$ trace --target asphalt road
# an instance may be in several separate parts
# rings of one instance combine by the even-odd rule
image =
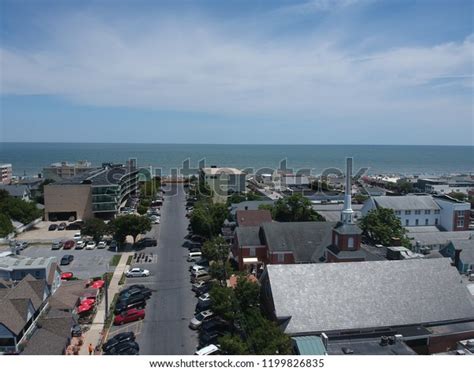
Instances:
[[[157,248],[147,248],[145,252],[157,254],[156,262],[136,265],[150,270],[152,276],[145,278],[127,279],[127,284],[140,283],[156,291],[148,302],[146,309],[146,316],[137,336],[137,341],[140,346],[140,354],[147,355],[192,355],[196,350],[198,341],[196,332],[188,328],[190,319],[194,316],[194,310],[197,300],[192,293],[190,280],[189,265],[186,261],[188,250],[182,246],[187,232],[188,221],[185,215],[185,195],[184,188],[180,185],[173,185],[175,192],[167,190],[161,212],[161,222],[159,232]]]

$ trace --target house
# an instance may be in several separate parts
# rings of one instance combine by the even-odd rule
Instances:
[[[236,215],[236,220],[237,226],[243,227],[258,226],[264,223],[272,222],[272,218],[271,214],[269,210],[237,210]]]
[[[368,212],[377,208],[388,208],[394,210],[396,216],[400,219],[402,226],[406,227],[415,226],[436,226],[441,224],[440,211],[441,210],[438,204],[434,201],[432,196],[426,195],[406,195],[404,196],[382,196],[372,197],[366,200],[362,209],[362,215],[364,216],[368,214]]]
[[[22,280],[17,283],[7,283],[4,280],[0,288],[0,352],[9,353],[17,353],[22,345],[34,328],[37,320],[46,307],[47,299],[51,293],[44,279],[36,279],[30,275],[26,275]]]
[[[20,281],[29,275],[37,279],[41,279],[45,281],[50,291],[54,293],[61,284],[60,273],[56,257],[27,257],[19,255],[11,255],[6,255],[0,256],[0,279],[11,281]]]
[[[459,270],[460,273],[465,274],[474,272],[474,240],[473,238],[465,240],[455,240],[451,241],[446,247],[440,250],[440,252],[443,256],[451,258],[455,267]]]
[[[474,232],[468,231],[441,231],[437,229],[432,231],[425,231],[415,232],[409,231],[406,235],[410,240],[412,248],[415,252],[421,252],[424,250],[432,250],[437,251],[444,248],[448,245],[450,241],[457,240],[465,240],[469,239]],[[424,227],[418,227],[421,229]]]
[[[231,215],[235,215],[238,210],[259,210],[260,207],[264,205],[273,206],[275,202],[274,200],[263,200],[259,201],[255,200],[257,201],[245,201],[238,203],[231,204],[231,205],[229,209]]]
[[[232,247],[232,254],[240,269],[251,266],[261,267],[266,264],[287,264],[309,262],[318,263],[326,260],[325,254],[326,248],[331,242],[331,236],[335,223],[329,222],[291,222],[285,223],[271,222],[269,223],[264,223],[260,226],[246,227],[236,227],[235,232],[234,243]]]
[[[470,294],[459,278],[459,274],[448,259],[410,259],[408,260],[357,262],[349,262],[342,264],[303,264],[267,265],[264,273],[260,279],[262,306],[270,318],[276,321],[285,333],[291,336],[306,336],[326,334],[330,341],[339,339],[358,338],[374,339],[383,335],[390,336],[401,335],[405,342],[419,353],[431,353],[429,341],[431,336],[437,336],[437,345],[449,347],[455,337],[470,338],[474,336],[474,307],[470,300]]]
[[[201,168],[199,175],[200,181],[206,184],[212,190],[214,202],[225,202],[230,193],[246,193],[246,174],[240,170],[235,168],[220,168],[213,166],[206,168]]]
[[[27,185],[17,184],[0,184],[0,190],[5,190],[12,197],[26,201],[29,201],[31,198],[31,194],[29,189]]]

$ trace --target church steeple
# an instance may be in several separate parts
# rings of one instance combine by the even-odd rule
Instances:
[[[352,189],[352,163],[353,159],[349,156],[346,160],[346,176],[345,189],[344,204],[344,208],[341,213],[341,222],[345,224],[353,224],[354,222],[353,218],[354,214],[351,204],[352,204],[352,199],[351,195]]]

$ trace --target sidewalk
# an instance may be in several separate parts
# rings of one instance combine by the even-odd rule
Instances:
[[[88,331],[84,333],[84,341],[79,353],[81,355],[88,355],[88,345],[92,344],[94,348],[98,344],[102,337],[102,333],[105,321],[105,298],[103,298],[97,309],[96,315]],[[115,270],[108,287],[108,292],[109,306],[115,295],[120,290],[119,283],[123,273],[126,271],[127,267],[126,263],[129,257],[133,255],[133,251],[128,253],[122,253],[121,258]]]

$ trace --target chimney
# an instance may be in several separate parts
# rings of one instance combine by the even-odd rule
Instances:
[[[462,249],[455,249],[454,261],[453,263],[456,268],[458,267],[460,259],[460,254],[462,251]]]

